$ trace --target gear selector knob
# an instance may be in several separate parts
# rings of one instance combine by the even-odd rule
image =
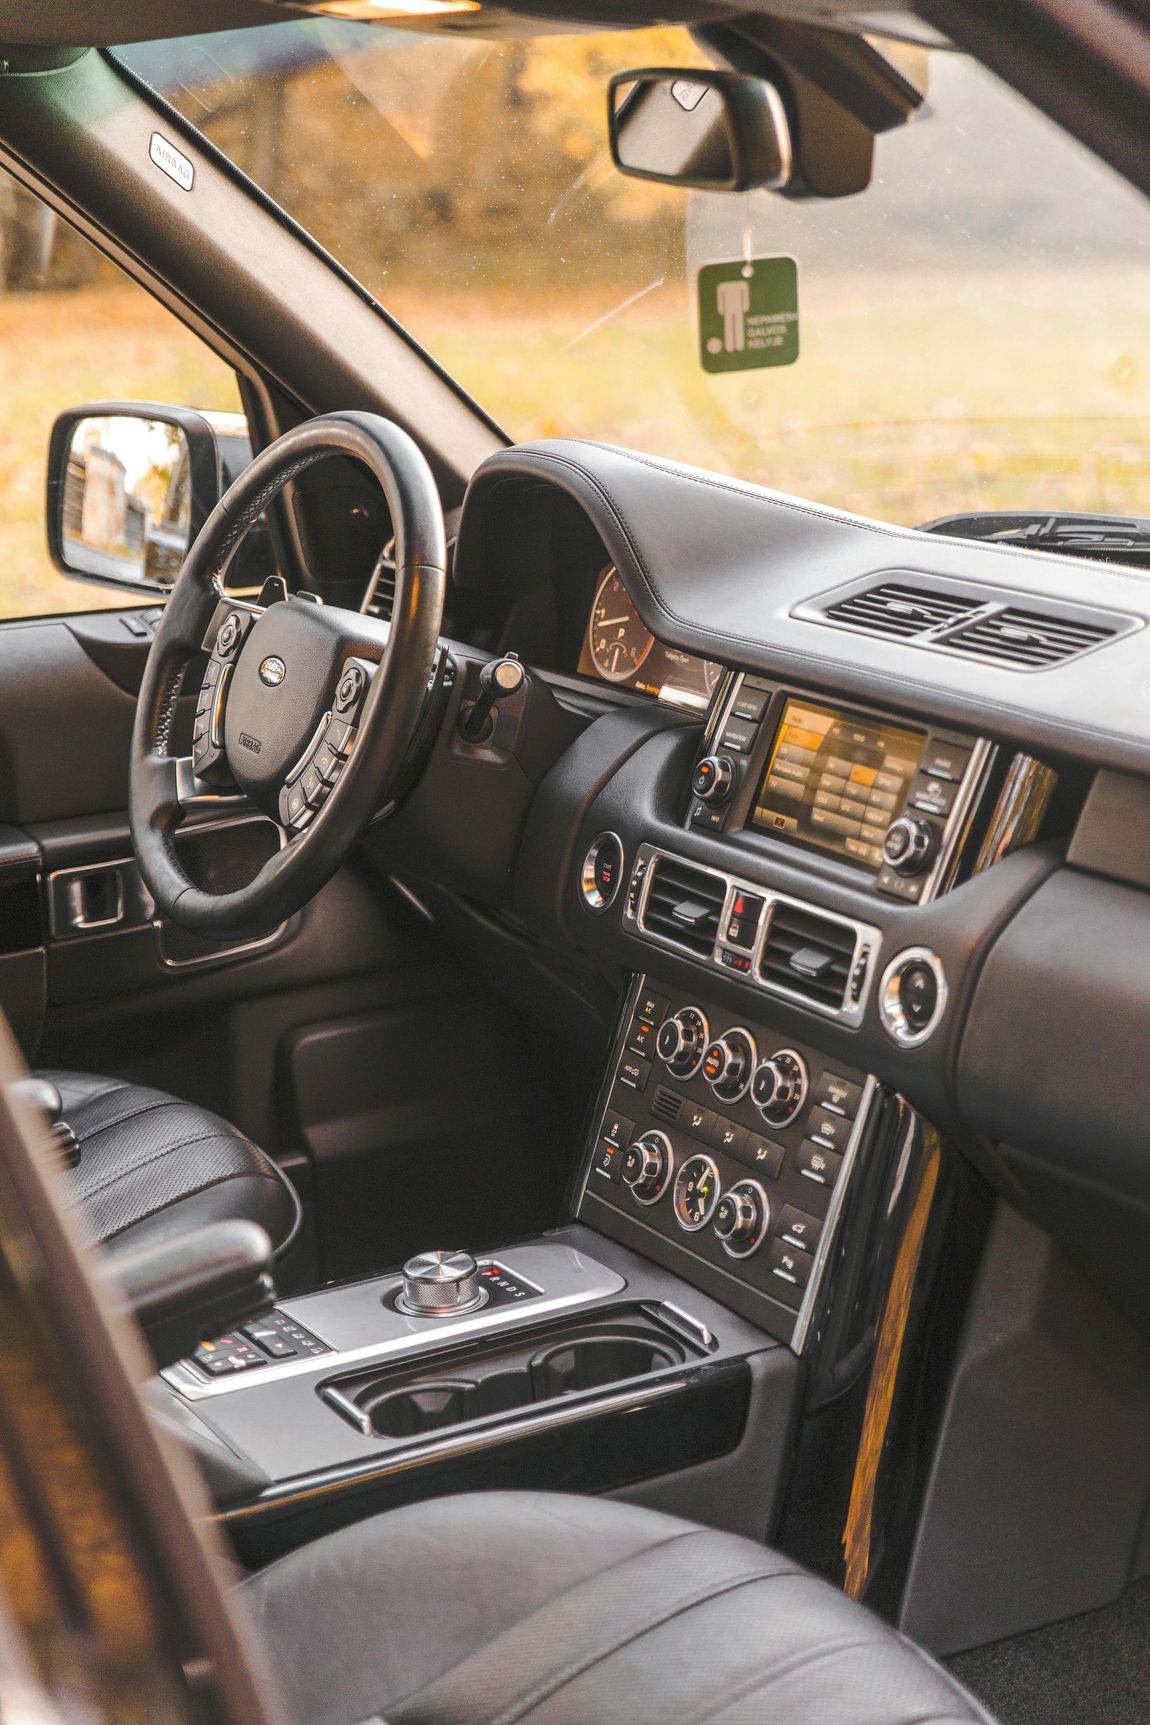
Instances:
[[[470,1311],[485,1303],[488,1292],[480,1285],[478,1263],[467,1252],[434,1250],[418,1254],[407,1261],[403,1269],[403,1286],[396,1300],[399,1308],[410,1315],[438,1317]]]

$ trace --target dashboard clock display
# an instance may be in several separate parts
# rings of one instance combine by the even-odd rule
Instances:
[[[717,1165],[710,1156],[700,1154],[689,1157],[681,1166],[674,1182],[673,1201],[676,1220],[685,1231],[694,1232],[704,1227],[710,1221],[720,1197],[720,1175]]]
[[[703,660],[657,641],[646,627],[619,574],[612,565],[600,571],[582,645],[577,671],[611,684],[624,686],[670,704],[706,711],[722,672],[721,665]]]
[[[606,681],[614,683],[628,682],[643,664],[655,643],[654,638],[647,630],[617,573],[611,568],[602,578],[596,593],[588,633],[588,644],[595,672]]]

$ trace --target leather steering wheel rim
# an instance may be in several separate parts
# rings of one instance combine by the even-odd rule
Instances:
[[[300,909],[335,873],[349,850],[386,802],[418,723],[434,663],[442,621],[446,576],[445,528],[440,500],[430,468],[417,445],[399,426],[370,412],[341,412],[314,418],[282,436],[255,457],[217,505],[192,545],[169,596],[146,663],[131,743],[129,806],[132,841],[140,872],[159,910],[175,923],[209,938],[248,937],[268,932]],[[337,678],[354,657],[365,686],[349,753],[309,825],[291,836],[248,885],[226,893],[208,892],[191,881],[178,857],[173,834],[190,805],[204,800],[186,793],[195,781],[191,763],[168,752],[175,706],[189,661],[206,646],[216,661],[227,618],[234,613],[246,629],[230,665],[229,702],[242,682],[250,691],[247,704],[265,714],[273,702],[253,681],[253,666],[279,668],[284,693],[272,716],[290,734],[297,690],[322,704],[315,665],[334,667]],[[307,469],[332,456],[350,457],[369,469],[384,491],[395,539],[395,594],[390,627],[362,614],[290,599],[262,610],[227,598],[222,585],[226,570],[244,536],[282,487]],[[242,791],[258,763],[261,739],[240,731],[241,751],[230,733],[220,750]],[[295,667],[286,648],[259,661],[258,655],[284,638],[285,626],[302,638]],[[255,804],[271,815],[271,787],[261,782]],[[293,745],[273,738],[271,755]]]

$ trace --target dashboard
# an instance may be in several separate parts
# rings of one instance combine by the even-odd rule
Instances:
[[[554,439],[498,451],[472,477],[460,523],[453,579],[475,628],[468,651],[515,651],[534,675],[469,778],[456,736],[409,806],[426,794],[427,820],[388,861],[420,879],[429,859],[460,902],[494,905],[530,945],[532,963],[596,1000],[624,998],[638,977],[659,1009],[620,1027],[608,1087],[597,1110],[581,1192],[597,1225],[708,1284],[768,1305],[779,1336],[819,1330],[813,1305],[784,1284],[794,1243],[775,1227],[788,1209],[837,1227],[835,1205],[805,1189],[851,1166],[830,1086],[873,1097],[876,1121],[900,1098],[1010,1202],[1025,1207],[1137,1322],[1150,1330],[1146,1259],[1150,1180],[1140,1123],[1150,1106],[1150,972],[1137,956],[1150,948],[1150,691],[1142,633],[1150,624],[1150,583],[1137,570],[897,528],[603,444]],[[713,1227],[754,1214],[761,1187],[773,1218],[745,1264]],[[776,1124],[767,1090],[796,1060],[808,1076],[802,1116]],[[655,1182],[644,1205],[607,1139],[635,1131],[638,1180]]]

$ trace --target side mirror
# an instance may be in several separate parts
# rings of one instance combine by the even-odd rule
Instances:
[[[615,167],[628,176],[696,189],[737,192],[754,188],[779,189],[788,183],[792,169],[791,139],[785,108],[776,88],[764,79],[735,72],[700,70],[645,69],[621,72],[611,79],[608,98],[610,148]]]
[[[50,439],[47,478],[47,525],[50,556],[62,574],[138,592],[165,593],[173,584],[189,548],[231,477],[251,458],[245,421],[239,415],[205,415],[191,410],[148,403],[92,403],[66,411],[55,420]]]

